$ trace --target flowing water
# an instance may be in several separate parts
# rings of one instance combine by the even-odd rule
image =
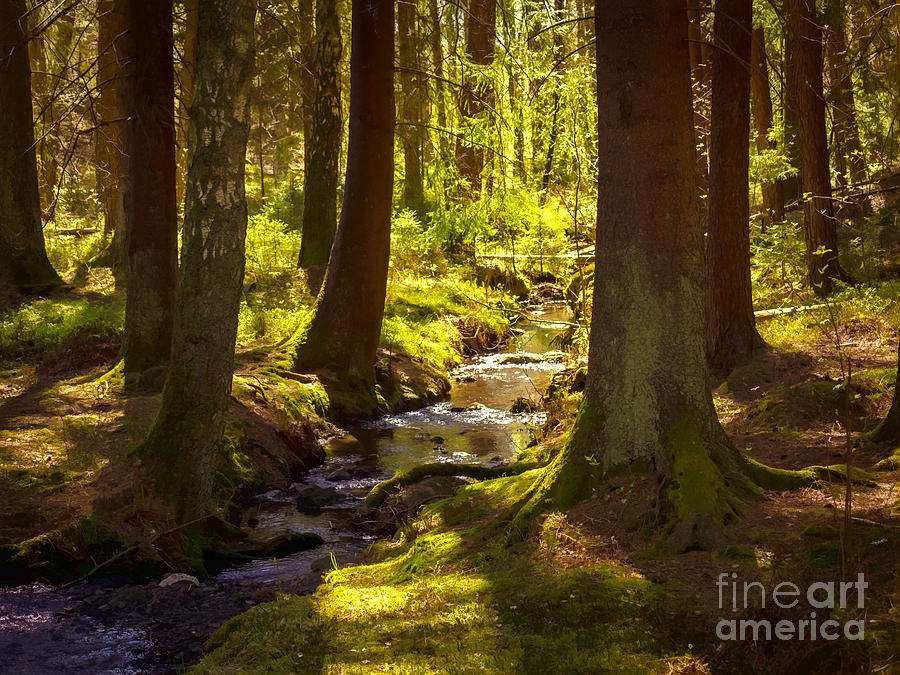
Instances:
[[[113,579],[91,580],[61,591],[41,583],[0,590],[0,673],[141,673],[172,672],[197,660],[208,635],[227,618],[280,592],[310,593],[331,566],[347,564],[377,537],[372,529],[358,523],[364,496],[371,487],[396,471],[429,462],[494,464],[509,461],[529,442],[533,428],[543,422],[543,412],[509,412],[518,398],[537,402],[554,372],[562,368],[562,354],[551,352],[551,339],[562,330],[569,315],[565,308],[549,306],[532,313],[538,321],[518,324],[523,330],[507,352],[468,359],[452,373],[453,383],[449,400],[412,412],[388,416],[360,426],[328,442],[326,462],[286,490],[276,490],[260,495],[244,516],[244,527],[249,539],[264,542],[302,533],[315,533],[325,542],[320,546],[289,555],[252,560],[224,569],[198,586],[182,583],[162,588],[157,580],[147,583]]]

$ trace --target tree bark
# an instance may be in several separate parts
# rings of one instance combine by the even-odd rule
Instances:
[[[795,174],[785,179],[783,186],[786,203],[799,201],[802,196],[802,163],[800,153],[800,93],[803,88],[800,55],[802,51],[801,37],[803,30],[803,19],[798,7],[803,0],[784,0],[783,6],[784,14],[784,87],[782,100],[783,106],[782,114],[784,130],[783,140],[785,153],[791,166],[796,170]]]
[[[20,294],[39,294],[60,286],[62,282],[47,258],[42,228],[35,148],[29,55],[24,26],[26,8],[24,0],[6,0],[0,4],[0,135],[0,284]]]
[[[847,280],[838,260],[837,224],[834,215],[825,120],[826,115],[823,85],[823,52],[822,29],[815,7],[815,0],[788,0],[790,21],[797,31],[794,54],[798,91],[799,132],[798,139],[804,200],[804,229],[808,278],[816,293],[822,295],[831,293],[833,279]]]
[[[374,389],[374,368],[383,317],[390,249],[390,232],[393,177],[394,104],[393,81],[394,9],[392,0],[352,0],[352,29],[349,145],[342,213],[324,283],[311,320],[298,337],[294,365],[298,371],[312,371],[330,367],[361,383],[369,390]]]
[[[183,202],[186,182],[186,173],[189,165],[188,148],[189,116],[193,100],[196,71],[198,20],[198,0],[183,0],[185,16],[183,51],[181,67],[179,75],[179,90],[177,123],[178,165],[176,202],[179,204]]]
[[[437,122],[440,129],[437,144],[439,158],[442,166],[450,160],[450,152],[447,133],[443,130],[447,129],[447,116],[444,85],[444,57],[442,43],[442,31],[441,14],[436,0],[428,0],[429,13],[431,26],[430,39],[431,58],[435,76],[433,80],[433,97],[436,102],[437,114]]]
[[[121,279],[123,269],[124,207],[120,185],[120,171],[121,153],[118,140],[122,114],[119,101],[119,83],[122,71],[120,55],[122,35],[124,28],[122,0],[102,0],[98,4],[98,21],[97,90],[95,148],[96,185],[104,220],[104,234],[111,239],[105,258],[111,267],[117,280]]]
[[[845,9],[843,0],[828,0],[825,5],[824,16],[828,29],[826,38],[828,74],[830,83],[829,100],[832,106],[832,130],[834,141],[833,151],[837,168],[838,184],[844,187],[848,185],[858,185],[864,182],[866,175],[865,161],[862,155],[860,138],[856,115],[852,75],[847,56],[847,47]]]
[[[484,167],[484,151],[479,145],[469,139],[472,134],[472,127],[487,108],[492,98],[489,87],[479,86],[471,71],[463,74],[463,80],[460,92],[460,110],[463,122],[463,134],[467,138],[458,140],[456,147],[456,160],[460,177],[467,181],[473,193],[480,192],[482,184],[482,174]],[[494,0],[470,0],[466,14],[466,53],[470,69],[474,67],[478,71],[494,62],[496,35],[496,4]]]
[[[403,126],[400,135],[404,160],[404,177],[402,201],[404,207],[415,212],[420,221],[424,220],[425,213],[424,192],[424,167],[423,158],[427,134],[425,129],[428,92],[426,80],[420,72],[424,59],[417,7],[414,0],[397,0],[397,42],[399,70],[398,76]]]
[[[708,103],[710,99],[711,87],[711,56],[710,49],[704,38],[702,27],[704,19],[710,12],[710,0],[691,0],[688,6],[688,40],[692,82],[695,138],[699,192],[702,196],[700,201],[701,217],[706,217],[705,201],[709,188],[709,158],[710,124]]]
[[[244,271],[247,212],[244,181],[244,168],[249,130],[249,104],[254,65],[256,3],[251,0],[200,0],[198,7],[198,42],[195,95],[190,122],[191,164],[188,171],[182,259],[172,358],[158,415],[139,452],[161,492],[170,500],[180,523],[206,515],[213,492],[215,471],[222,463],[220,449],[231,388],[241,291]]]
[[[751,54],[751,92],[752,114],[755,127],[754,134],[754,143],[758,153],[763,153],[775,149],[775,145],[769,136],[774,123],[764,28],[760,26],[753,28]],[[762,187],[763,209],[760,229],[764,232],[768,226],[784,220],[784,197],[782,180],[776,180],[764,183]]]
[[[126,389],[141,387],[141,373],[164,366],[170,355],[177,269],[176,144],[174,108],[173,11],[171,0],[148,2],[141,0],[126,0],[126,32],[123,41],[127,46],[127,62],[120,103],[129,120],[122,125],[126,277],[127,289],[123,351]]]
[[[342,45],[338,0],[316,0],[316,26],[315,89],[310,136],[304,139],[304,203],[299,266],[306,270],[311,291],[318,292],[331,254],[337,222],[337,198],[342,140],[342,111],[340,69]]]
[[[733,515],[739,476],[737,451],[726,439],[711,402],[704,351],[704,312],[703,238],[697,211],[696,166],[686,12],[680,0],[649,0],[640,4],[623,0],[598,0],[595,4],[597,47],[598,155],[598,190],[605,197],[598,202],[596,269],[587,381],[582,407],[567,445],[533,487],[517,517],[519,523],[540,508],[567,508],[589,494],[593,483],[618,471],[656,475],[660,488],[661,513],[668,519],[673,543],[680,550],[711,545],[719,528]]]
[[[717,0],[714,18],[715,49],[713,53],[712,68],[709,216],[706,255],[708,276],[707,293],[707,361],[713,372],[725,375],[764,344],[755,327],[750,272],[749,208],[749,157],[751,32],[752,28],[752,0]]]

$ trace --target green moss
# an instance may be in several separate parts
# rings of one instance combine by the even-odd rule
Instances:
[[[891,454],[876,463],[875,468],[880,471],[890,471],[900,469],[900,447],[896,447]]]
[[[232,619],[211,638],[209,655],[195,668],[195,672],[298,672],[365,673],[387,670],[399,673],[454,672],[602,672],[606,671],[667,672],[672,658],[684,658],[691,648],[671,629],[678,624],[662,590],[641,576],[614,562],[595,563],[568,570],[521,547],[510,549],[499,545],[491,517],[475,526],[470,518],[460,529],[446,526],[468,504],[479,503],[479,513],[500,514],[535,475],[524,474],[464,487],[455,497],[428,507],[403,539],[382,543],[370,552],[371,563],[333,571],[314,595],[308,598],[285,597]]]

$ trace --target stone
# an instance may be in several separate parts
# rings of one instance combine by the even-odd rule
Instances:
[[[172,573],[163,578],[158,585],[163,588],[172,586],[178,584],[186,584],[199,587],[200,583],[196,576],[180,573]]]
[[[305,486],[298,490],[296,500],[297,508],[304,513],[314,513],[319,511],[325,507],[341,500],[342,496],[336,489],[323,487],[314,484]]]

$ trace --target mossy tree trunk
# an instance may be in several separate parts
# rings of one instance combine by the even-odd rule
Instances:
[[[717,0],[714,18],[715,47],[712,59],[712,80],[709,211],[706,257],[708,274],[707,331],[707,361],[714,372],[725,375],[764,344],[755,327],[750,276],[749,189],[750,71],[752,16],[752,0]]]
[[[314,65],[315,90],[308,136],[304,138],[304,199],[299,266],[306,270],[311,288],[314,292],[319,290],[333,245],[337,221],[337,198],[342,140],[342,105],[340,71],[342,43],[338,0],[317,0],[315,8],[316,42]]]
[[[660,486],[660,500],[678,549],[711,545],[719,529],[734,513],[740,483],[746,483],[739,470],[740,457],[718,422],[709,391],[705,355],[703,240],[696,204],[696,158],[685,6],[678,0],[652,0],[641,3],[597,0],[595,7],[597,46],[598,154],[598,190],[605,197],[598,202],[596,272],[587,380],[583,404],[566,446],[533,487],[512,526],[524,526],[535,512],[548,508],[566,508],[588,495],[596,481],[620,471],[655,474]]]
[[[192,107],[189,136],[191,163],[188,171],[183,247],[172,357],[160,411],[139,453],[161,492],[170,499],[181,522],[203,516],[209,507],[231,389],[238,318],[244,269],[247,211],[244,180],[244,167],[249,129],[249,101],[254,65],[256,3],[251,0],[200,0],[198,8],[198,43],[195,97]]]
[[[807,276],[816,293],[822,295],[830,293],[835,279],[848,280],[839,262],[838,251],[837,222],[834,216],[826,127],[826,110],[823,85],[823,49],[822,28],[814,0],[787,0],[790,22],[798,33],[794,47],[794,54],[798,92],[797,97],[799,124],[798,142],[801,168],[801,180],[804,196],[804,234],[806,249]]]
[[[775,144],[770,138],[774,122],[766,45],[765,29],[761,26],[753,28],[751,52],[751,93],[752,115],[755,126],[753,136],[757,153],[763,153],[775,149]],[[777,179],[763,183],[762,189],[763,211],[761,218],[761,231],[765,231],[768,226],[783,221],[785,217],[783,181]]]
[[[460,177],[466,180],[474,194],[481,190],[484,161],[484,151],[480,144],[473,139],[473,127],[478,126],[478,120],[488,108],[492,99],[492,93],[489,86],[479,86],[478,79],[473,72],[463,72],[459,96],[460,113],[464,127],[462,133],[465,139],[458,139],[456,146],[456,162]],[[481,70],[494,62],[496,35],[496,2],[492,0],[471,0],[465,13],[466,49],[467,65],[469,69]]]
[[[394,9],[392,0],[352,0],[352,27],[349,149],[342,212],[323,287],[310,322],[297,338],[294,367],[299,371],[308,371],[331,367],[372,388],[374,384],[374,368],[384,309],[390,247],[390,231],[393,179],[394,105],[393,79]]]
[[[126,298],[123,352],[126,388],[143,387],[141,373],[162,368],[170,356],[177,270],[176,143],[174,107],[173,9],[171,0],[152,2],[125,0],[126,31],[122,41],[126,47],[127,62],[120,101],[128,120],[120,126],[123,157],[123,174],[125,229]]]
[[[13,291],[23,294],[42,293],[60,286],[62,282],[47,258],[43,234],[35,150],[30,63],[25,30],[26,6],[24,0],[4,0],[0,5],[0,285],[8,285]]]

